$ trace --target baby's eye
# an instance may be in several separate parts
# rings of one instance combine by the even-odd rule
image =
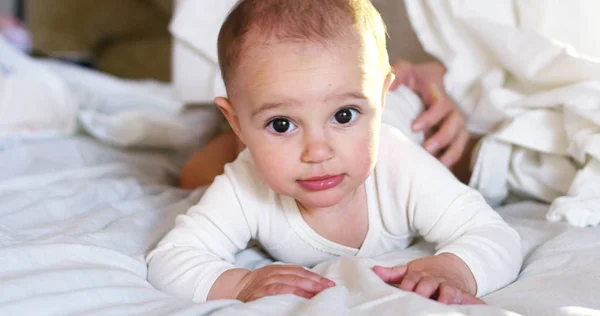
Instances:
[[[347,124],[356,120],[359,114],[360,113],[356,110],[351,108],[345,108],[340,110],[334,115],[333,119],[335,123],[342,124]]]
[[[269,122],[268,126],[268,129],[276,133],[284,134],[285,133],[290,132],[296,129],[296,125],[293,123],[288,119],[282,118],[278,118]]]

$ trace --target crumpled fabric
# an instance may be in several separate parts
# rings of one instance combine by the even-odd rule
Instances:
[[[84,131],[105,143],[119,147],[137,147],[161,149],[189,150],[197,148],[214,136],[217,126],[218,110],[214,108],[187,108],[177,96],[171,85],[152,81],[138,81],[121,79],[92,70],[56,61],[31,58],[10,45],[0,37],[0,150],[17,146],[25,141],[73,136],[76,132]]]
[[[530,0],[504,1],[453,0],[447,1],[424,0],[406,2],[412,25],[425,49],[442,61],[448,70],[445,77],[445,87],[469,117],[468,127],[471,132],[485,134],[473,159],[473,172],[470,185],[482,192],[490,204],[499,205],[511,194],[552,204],[545,218],[551,221],[565,221],[576,226],[597,226],[600,222],[600,44],[586,37],[590,29],[600,29],[600,21],[589,12],[599,12],[600,5],[598,1],[543,2]]]

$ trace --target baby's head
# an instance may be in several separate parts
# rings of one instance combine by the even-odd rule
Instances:
[[[259,172],[265,182],[277,193],[293,197],[304,207],[326,207],[335,205],[354,193],[372,172],[377,158],[379,130],[385,93],[393,80],[387,55],[385,27],[380,16],[369,0],[243,0],[232,11],[221,28],[218,43],[219,61],[229,99],[217,98],[216,102],[227,118],[234,131],[249,149]]]

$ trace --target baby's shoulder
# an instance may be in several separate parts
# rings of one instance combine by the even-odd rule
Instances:
[[[425,177],[427,178],[440,176],[444,176],[448,171],[438,160],[423,149],[420,145],[416,143],[408,137],[401,131],[387,124],[383,124],[381,129],[378,154],[375,172],[380,179],[386,179],[392,182],[408,180]]]
[[[249,150],[247,148],[242,151],[234,161],[225,165],[223,177],[225,177],[237,187],[245,191],[262,191],[268,189],[268,188],[261,180]]]
[[[275,203],[277,197],[274,191],[270,189],[268,185],[262,181],[251,155],[248,149],[244,149],[234,161],[226,165],[223,174],[217,177],[214,183],[221,181],[227,182],[232,187],[232,192],[239,201],[239,202],[248,206],[259,204],[263,207],[270,203]]]
[[[381,145],[393,143],[411,143],[417,145],[399,129],[393,126],[386,123],[382,123],[380,130],[380,143]]]
[[[425,158],[427,155],[421,147],[398,129],[390,125],[383,123],[380,130],[379,147],[377,162],[377,166],[385,166],[390,163],[397,166],[400,163],[405,163],[402,165],[419,162],[424,162],[429,160]]]

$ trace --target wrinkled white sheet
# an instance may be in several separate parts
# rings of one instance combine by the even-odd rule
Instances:
[[[369,269],[371,263],[398,264],[429,253],[427,245],[420,245],[406,252],[369,260],[341,259],[321,264],[314,269],[340,284],[308,301],[292,296],[270,297],[247,304],[234,301],[224,301],[196,304],[168,296],[154,289],[146,280],[146,268],[143,257],[172,225],[176,215],[185,211],[201,197],[202,190],[188,192],[173,187],[178,171],[178,158],[152,151],[125,151],[106,146],[89,137],[78,136],[74,138],[29,142],[0,152],[0,315],[65,315],[70,314],[109,315],[200,315],[212,312],[217,315],[276,315],[299,314],[330,315],[348,314],[415,315],[513,315],[505,311],[529,315],[593,315],[591,309],[600,309],[596,294],[600,292],[600,269],[596,263],[600,258],[600,228],[581,229],[560,223],[552,223],[544,220],[547,205],[528,203],[505,207],[499,211],[521,234],[525,243],[526,261],[521,275],[515,283],[484,298],[491,306],[444,306],[382,284]],[[255,248],[241,253],[238,257],[238,265],[252,268],[267,264],[271,261]]]
[[[72,134],[76,127],[76,117],[78,106],[74,95],[69,92],[69,88],[59,77],[43,68],[8,43],[4,38],[0,36],[0,148],[9,139],[14,140],[22,138],[44,138],[62,136]]]
[[[78,130],[84,130],[103,142],[120,147],[147,147],[169,149],[181,149],[196,148],[213,136],[218,123],[216,107],[188,108],[178,99],[171,85],[152,81],[136,81],[120,79],[94,71],[59,62],[30,58],[9,45],[0,37],[0,148],[12,146],[24,139],[56,138],[71,135]]]
[[[600,2],[592,0],[562,1],[537,1],[529,0],[484,2],[477,0],[457,0],[443,1],[406,1],[413,27],[426,50],[441,60],[449,68],[445,79],[446,87],[468,114],[472,131],[488,134],[482,143],[476,161],[471,185],[481,191],[491,203],[498,204],[512,193],[552,203],[546,218],[552,221],[564,220],[576,226],[594,226],[600,224],[600,45],[589,36],[598,30],[598,20],[592,12],[600,11]]]

